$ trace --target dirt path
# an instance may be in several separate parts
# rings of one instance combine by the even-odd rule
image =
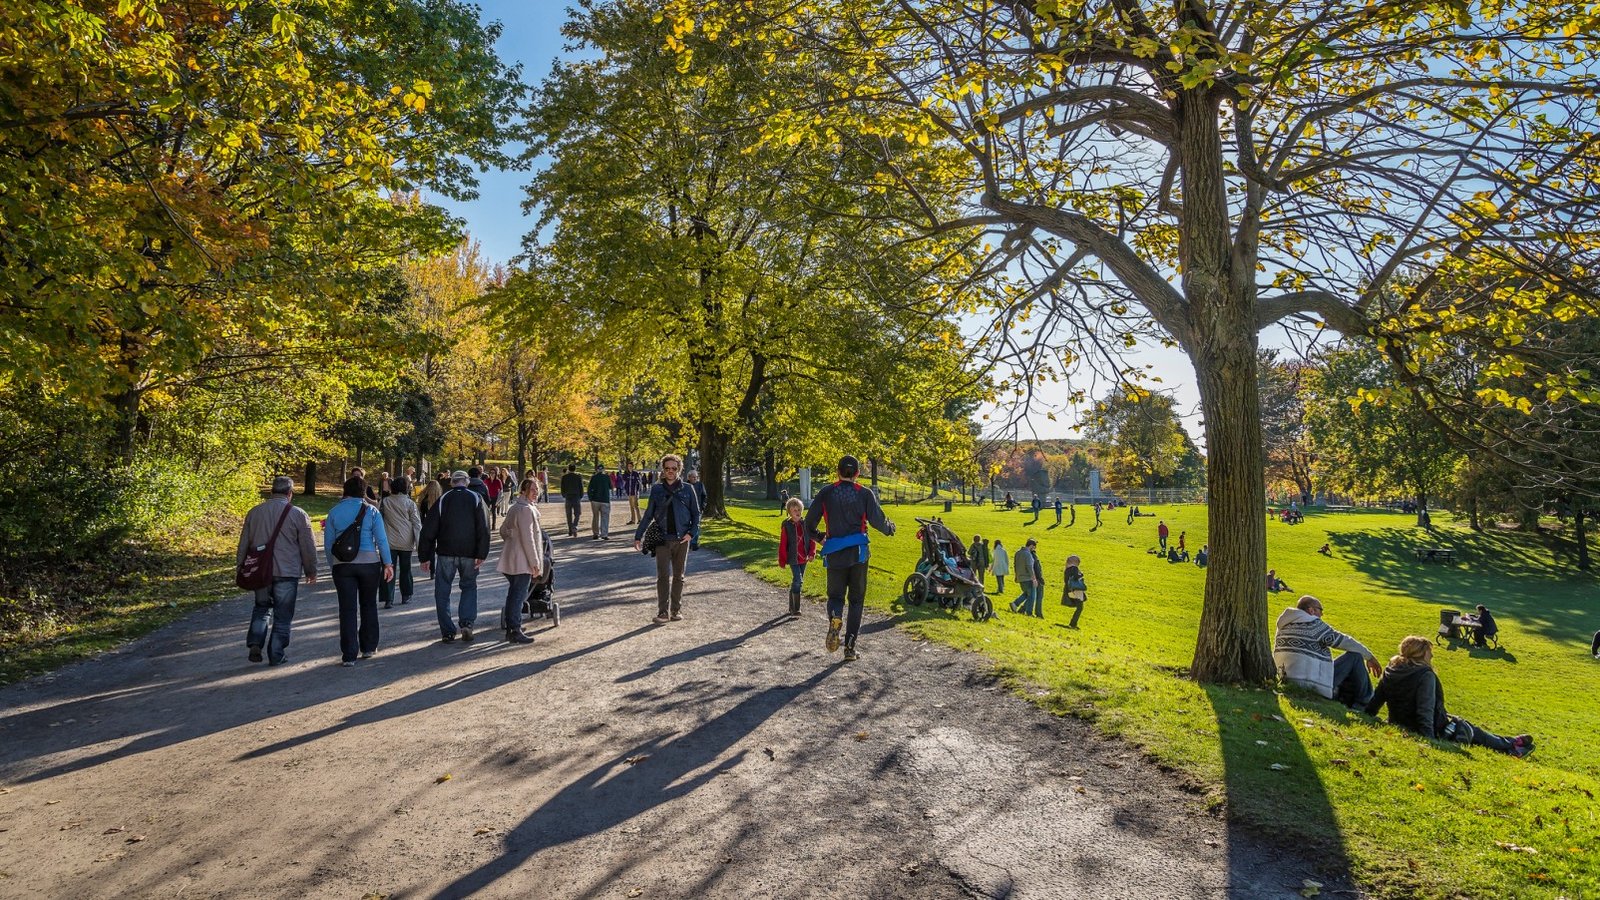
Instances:
[[[301,599],[288,665],[272,669],[245,661],[246,601],[228,601],[115,652],[0,692],[0,896],[9,897],[739,897],[1293,897],[1315,868],[1230,830],[1163,774],[1081,723],[1049,717],[994,685],[973,657],[911,639],[870,619],[854,665],[823,653],[821,607],[789,624],[783,594],[707,551],[692,555],[684,622],[654,627],[653,565],[618,541],[557,540],[558,591],[567,613],[559,630],[532,623],[533,647],[507,646],[496,637],[503,578],[483,576],[477,643],[440,644],[428,585],[410,605],[382,612],[382,649],[353,670],[337,667],[336,610],[326,581]]]

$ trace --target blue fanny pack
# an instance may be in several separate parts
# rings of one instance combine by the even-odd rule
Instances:
[[[824,556],[824,568],[828,567],[829,557],[832,553],[853,547],[860,547],[857,563],[864,563],[869,559],[868,538],[864,531],[848,535],[828,538],[823,542],[820,553]]]

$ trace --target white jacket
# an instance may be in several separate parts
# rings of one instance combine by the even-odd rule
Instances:
[[[1006,551],[1001,543],[997,542],[992,547],[992,566],[990,572],[997,577],[1004,577],[1010,575],[1010,561]]]

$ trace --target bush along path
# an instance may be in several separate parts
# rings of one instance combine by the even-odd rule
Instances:
[[[882,618],[869,619],[856,664],[824,652],[820,606],[789,623],[785,595],[708,550],[692,554],[684,621],[654,627],[654,566],[624,542],[557,539],[557,591],[567,606],[559,629],[534,621],[535,645],[516,648],[493,639],[505,582],[485,564],[476,643],[440,644],[428,587],[409,605],[382,612],[382,648],[353,670],[337,667],[335,606],[325,582],[303,596],[288,665],[249,665],[242,642],[249,602],[226,601],[116,651],[0,691],[0,893],[9,896],[169,896],[173,895],[483,897],[1296,897],[1311,883],[1341,887],[1338,856],[1302,857],[1229,826],[1175,780],[1084,723],[1043,713],[997,684],[974,657],[905,635]]]

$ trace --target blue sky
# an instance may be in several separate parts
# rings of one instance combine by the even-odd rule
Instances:
[[[497,48],[504,60],[522,64],[524,80],[535,86],[549,73],[552,63],[567,56],[559,29],[566,19],[566,0],[484,0],[479,4],[485,20],[498,20],[504,28]],[[493,171],[480,174],[479,199],[468,202],[440,201],[443,206],[465,221],[470,236],[478,242],[488,262],[507,262],[521,251],[521,239],[531,226],[521,209],[530,172]],[[1131,361],[1153,366],[1153,372],[1162,379],[1160,387],[1173,391],[1190,434],[1203,445],[1198,409],[1198,399],[1191,368],[1180,350],[1145,347],[1136,352]],[[1077,437],[1070,427],[1077,415],[1066,405],[1067,387],[1052,384],[1037,391],[1035,405],[1024,420],[1021,437]],[[984,409],[991,417],[990,426],[1008,416],[1000,410]],[[1046,416],[1051,410],[1057,414],[1054,422]]]

